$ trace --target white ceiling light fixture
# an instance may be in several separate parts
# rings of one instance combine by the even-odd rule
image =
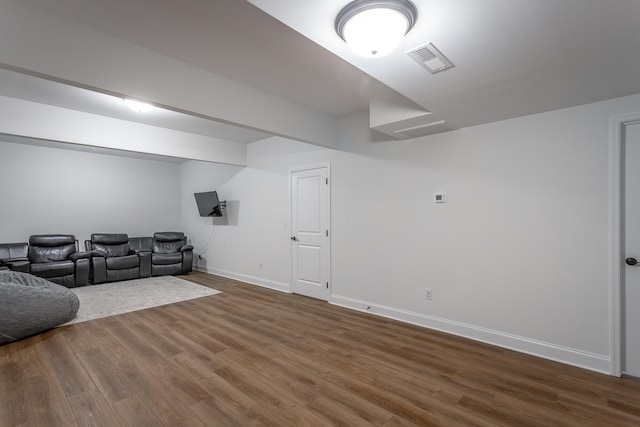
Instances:
[[[338,34],[357,55],[371,58],[384,56],[392,52],[400,43],[405,34],[412,28],[417,19],[417,10],[414,4],[408,0],[355,0],[343,8],[336,17],[335,28]]]
[[[152,105],[142,102],[130,99],[123,99],[124,103],[132,110],[136,112],[147,112],[154,108]]]

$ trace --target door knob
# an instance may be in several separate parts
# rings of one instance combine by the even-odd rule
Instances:
[[[297,237],[296,236],[292,236],[291,239],[293,241],[298,241]]]
[[[625,260],[625,263],[630,266],[634,266],[638,264],[638,262],[636,258],[630,257]]]

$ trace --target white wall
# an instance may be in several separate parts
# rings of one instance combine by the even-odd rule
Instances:
[[[191,238],[196,253],[203,257],[195,256],[196,268],[277,289],[288,291],[290,282],[290,252],[288,169],[292,164],[315,161],[319,158],[326,158],[330,150],[292,141],[275,136],[259,144],[249,144],[247,152],[248,167],[244,168],[192,161],[181,164],[182,227]],[[198,216],[193,192],[217,190],[220,200],[228,200],[224,218],[202,218]]]
[[[82,246],[91,233],[102,232],[125,232],[132,236],[151,236],[155,231],[179,230],[180,207],[179,203],[180,179],[180,164],[151,160],[138,159],[5,142],[0,142],[0,181],[2,185],[0,192],[0,242],[18,242],[27,241],[30,235],[55,233],[74,234]]]
[[[603,371],[608,368],[608,259],[607,255],[608,115],[605,104],[553,112],[461,130],[415,141],[372,143],[358,131],[357,118],[344,126],[355,131],[343,147],[352,154],[340,155],[334,163],[333,218],[334,301],[350,306],[374,305],[373,311]],[[431,199],[435,191],[447,191],[447,204],[434,204]],[[424,301],[424,288],[433,288],[433,301]]]
[[[214,183],[224,198],[240,200],[238,225],[214,227],[214,244],[209,248],[207,269],[288,291],[290,268],[289,230],[281,224],[289,215],[288,168],[330,161],[332,169],[332,302],[361,310],[370,305],[373,312],[605,372],[609,370],[608,253],[608,130],[610,115],[640,110],[640,95],[484,125],[415,140],[373,142],[365,113],[343,120],[339,150],[316,150],[278,138],[250,144],[246,168]],[[434,191],[447,191],[448,204],[432,204]],[[183,189],[194,190],[186,173],[194,166],[186,164],[182,168]],[[424,288],[433,288],[433,301],[424,300]],[[264,258],[264,270],[257,268]]]

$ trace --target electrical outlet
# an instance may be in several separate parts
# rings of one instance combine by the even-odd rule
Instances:
[[[425,289],[425,299],[428,300],[432,300],[433,296],[433,294],[432,289],[426,288]]]
[[[436,203],[446,203],[447,200],[445,192],[437,192],[433,194],[433,202]]]

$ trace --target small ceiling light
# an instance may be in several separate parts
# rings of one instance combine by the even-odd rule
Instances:
[[[138,101],[133,100],[129,99],[123,99],[123,100],[128,107],[132,110],[136,112],[146,112],[150,111],[153,107],[152,105]]]
[[[356,54],[365,57],[382,57],[392,52],[400,43],[405,34],[413,27],[417,18],[417,10],[414,4],[408,0],[355,0],[343,8],[336,17],[335,28],[338,34]]]

